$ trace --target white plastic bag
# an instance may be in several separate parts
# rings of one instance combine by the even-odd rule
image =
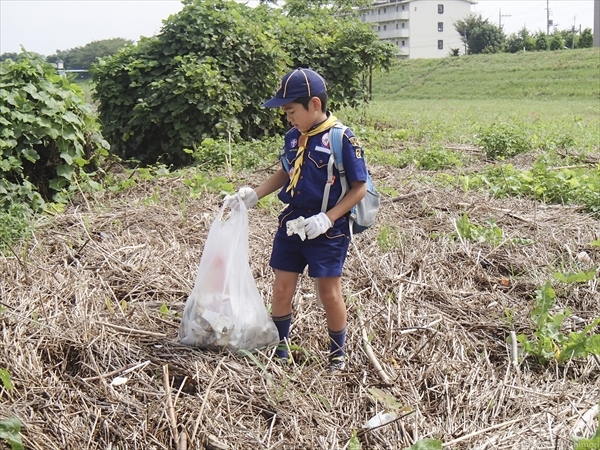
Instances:
[[[180,343],[187,345],[218,350],[225,348],[233,352],[240,350],[254,351],[266,346],[279,343],[277,328],[268,313],[253,278],[248,261],[248,217],[247,210],[243,202],[239,202],[239,208],[232,208],[230,215],[225,221],[223,217],[227,205],[224,204],[211,226],[198,269],[194,288],[186,302],[179,331]]]

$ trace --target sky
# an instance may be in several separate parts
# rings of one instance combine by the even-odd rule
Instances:
[[[0,0],[0,53],[11,52],[20,52],[21,45],[27,50],[47,56],[53,54],[58,50],[66,50],[85,45],[93,41],[114,38],[123,38],[136,41],[142,36],[150,37],[160,32],[163,20],[182,9],[181,0]],[[530,31],[546,30],[546,8],[549,3],[551,21],[560,29],[581,28],[593,28],[594,0],[479,0],[477,4],[472,6],[472,11],[494,23],[503,25],[506,34],[516,32],[525,26]],[[439,1],[435,0],[418,0],[423,1]]]

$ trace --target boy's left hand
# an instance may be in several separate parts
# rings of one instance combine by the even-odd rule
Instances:
[[[307,236],[309,240],[314,239],[324,233],[333,226],[328,216],[323,212],[318,214],[305,219],[303,224]]]

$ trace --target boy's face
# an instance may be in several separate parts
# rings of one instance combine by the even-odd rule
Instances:
[[[292,126],[296,127],[301,132],[307,132],[315,125],[326,119],[326,113],[321,111],[321,102],[319,98],[313,96],[308,105],[308,110],[301,104],[292,102],[282,106],[282,110],[286,114],[286,118]]]

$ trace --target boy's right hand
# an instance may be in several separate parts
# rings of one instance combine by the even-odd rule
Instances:
[[[231,207],[231,209],[236,211],[239,210],[239,202],[243,202],[248,210],[253,207],[258,203],[258,197],[256,193],[253,188],[249,187],[241,187],[236,194],[225,197],[225,205]]]

